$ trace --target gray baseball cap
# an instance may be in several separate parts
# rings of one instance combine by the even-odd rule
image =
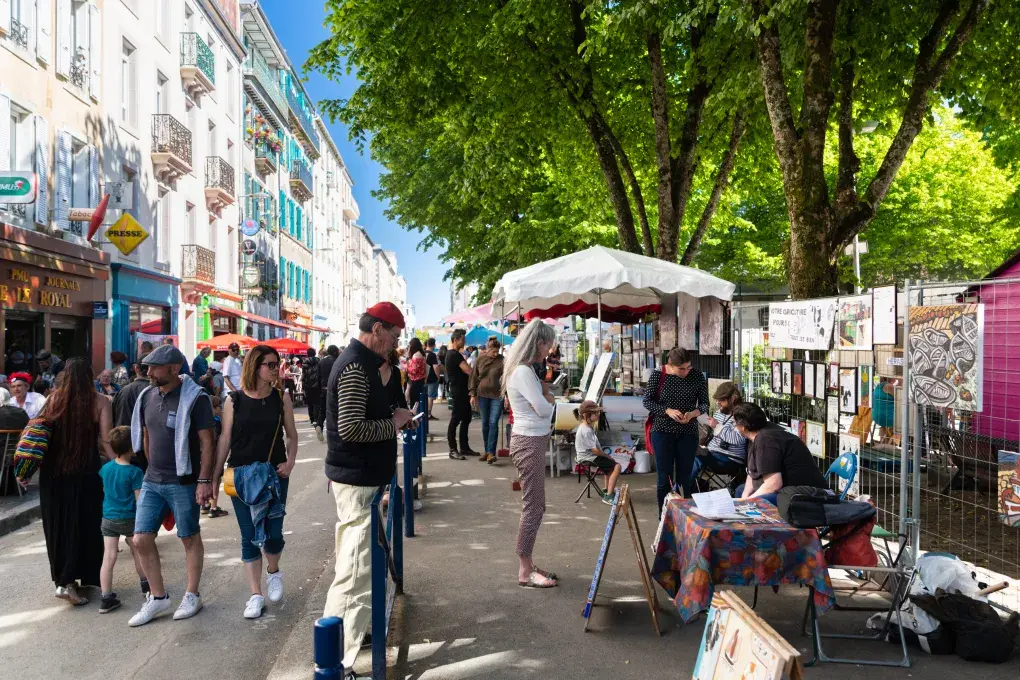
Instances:
[[[183,365],[187,362],[183,353],[173,345],[161,345],[145,356],[141,363],[151,366],[172,365]]]

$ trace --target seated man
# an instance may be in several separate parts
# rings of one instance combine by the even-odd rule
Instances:
[[[762,498],[775,505],[778,491],[785,486],[813,486],[819,488],[827,488],[826,480],[806,445],[800,438],[773,423],[769,423],[763,410],[754,403],[742,403],[734,407],[732,415],[737,431],[749,441],[747,457],[748,482],[736,491],[739,499]]]
[[[713,395],[717,405],[717,410],[707,422],[708,426],[718,431],[710,437],[706,446],[699,449],[696,460],[696,477],[703,470],[732,477],[729,487],[732,491],[745,482],[746,475],[747,441],[736,429],[732,415],[733,408],[743,402],[739,388],[733,382],[725,382],[720,384]]]

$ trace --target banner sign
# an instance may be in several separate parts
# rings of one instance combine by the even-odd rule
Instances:
[[[813,300],[769,303],[769,347],[815,350],[829,350],[832,342],[833,329],[838,305],[837,298]]]
[[[0,203],[19,204],[31,204],[36,200],[37,186],[37,176],[33,172],[10,171],[0,171]]]

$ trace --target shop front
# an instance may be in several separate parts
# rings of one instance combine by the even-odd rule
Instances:
[[[5,373],[14,368],[35,370],[35,365],[26,358],[35,355],[42,349],[47,349],[60,358],[90,357],[94,369],[102,369],[106,363],[107,281],[110,275],[109,256],[102,252],[3,223],[0,227],[0,310],[0,355],[3,359]]]
[[[178,307],[180,279],[128,265],[114,263],[112,267],[112,304],[111,309],[112,333],[111,344],[112,350],[124,352],[133,363],[136,358],[139,336],[154,336],[177,335],[177,316],[173,311]]]

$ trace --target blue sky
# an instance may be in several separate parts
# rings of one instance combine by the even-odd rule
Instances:
[[[422,235],[417,232],[407,232],[385,218],[385,205],[370,194],[377,188],[382,167],[367,155],[361,155],[349,140],[346,125],[326,122],[354,180],[354,194],[360,209],[359,223],[366,228],[373,241],[397,254],[399,272],[406,278],[409,302],[415,306],[418,326],[436,323],[449,312],[448,284],[441,279],[447,268],[439,259],[439,250],[420,252],[417,248]],[[324,0],[259,0],[279,40],[295,67],[301,69],[311,48],[329,35],[323,25],[325,15]],[[331,81],[316,73],[309,73],[305,87],[315,101],[347,97],[357,88],[358,82],[353,74],[339,83]]]

